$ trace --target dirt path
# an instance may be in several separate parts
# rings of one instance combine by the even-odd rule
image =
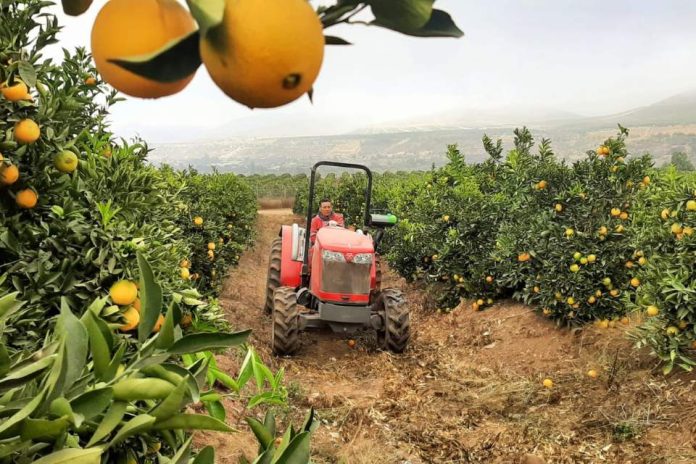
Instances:
[[[290,359],[277,359],[270,355],[270,319],[262,313],[265,291],[266,269],[270,245],[281,224],[297,220],[289,210],[268,210],[259,214],[257,246],[246,253],[226,284],[221,301],[234,328],[253,328],[252,343],[273,368],[285,367],[292,408],[287,417],[297,424],[310,406],[316,407],[322,422],[313,439],[313,463],[536,463],[528,454],[545,458],[548,463],[696,463],[696,376],[680,374],[667,379],[651,371],[655,361],[631,349],[623,334],[627,326],[606,329],[590,328],[573,332],[561,329],[516,302],[502,302],[483,312],[472,312],[467,305],[445,315],[427,309],[424,293],[387,272],[384,286],[402,287],[411,305],[413,334],[410,349],[402,356],[377,350],[371,333],[358,337],[356,349],[350,349],[345,340],[328,333],[305,333],[301,353]],[[249,431],[232,436],[205,434],[197,442],[216,445],[219,463],[236,463],[241,452],[253,457],[257,447]],[[235,353],[219,358],[219,365],[231,372],[237,372],[239,360]],[[241,405],[227,403],[233,423],[244,415]],[[555,381],[552,389],[542,388],[541,381],[548,377]],[[592,368],[600,374],[594,381],[585,374]]]

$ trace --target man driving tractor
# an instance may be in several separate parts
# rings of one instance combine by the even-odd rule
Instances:
[[[331,222],[335,222],[338,227],[345,227],[344,218],[342,214],[334,212],[331,200],[327,198],[323,198],[320,202],[319,211],[317,215],[312,219],[310,233],[310,240],[312,244],[315,242],[317,231],[323,227],[330,225]]]

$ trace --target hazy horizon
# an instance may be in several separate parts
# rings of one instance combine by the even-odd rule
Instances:
[[[329,29],[331,35],[339,35],[355,44],[349,47],[328,47],[321,75],[315,86],[314,106],[305,98],[275,110],[250,110],[225,97],[210,79],[202,66],[191,84],[178,95],[158,100],[129,99],[113,107],[111,119],[114,132],[123,137],[141,136],[151,142],[177,142],[203,137],[222,138],[228,135],[280,136],[323,135],[349,132],[365,127],[432,118],[449,113],[498,112],[526,108],[531,118],[535,112],[544,111],[592,116],[612,114],[643,106],[692,90],[696,68],[696,33],[691,20],[696,17],[696,3],[685,0],[640,3],[627,0],[599,1],[498,0],[484,3],[470,1],[440,0],[435,5],[449,12],[466,35],[461,39],[429,39],[413,38],[375,27],[343,26]],[[91,23],[104,2],[98,0],[83,17],[71,18],[59,13],[59,21],[63,26],[60,47],[88,46]],[[60,50],[55,47],[52,57],[60,57]]]

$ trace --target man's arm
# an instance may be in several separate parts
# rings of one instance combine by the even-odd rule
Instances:
[[[334,219],[340,227],[345,227],[345,221],[343,215],[339,213],[334,213]]]

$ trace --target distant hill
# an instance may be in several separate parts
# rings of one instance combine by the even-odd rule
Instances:
[[[305,173],[313,163],[323,159],[364,163],[377,171],[423,169],[444,164],[447,144],[457,144],[470,162],[481,162],[486,156],[480,143],[484,133],[493,138],[502,138],[508,150],[511,146],[512,128],[527,125],[538,140],[549,137],[557,155],[569,160],[580,159],[586,150],[594,148],[606,138],[616,133],[617,122],[632,130],[627,144],[634,155],[650,153],[659,164],[667,160],[673,151],[683,151],[696,162],[696,91],[669,98],[651,105],[617,114],[591,118],[545,109],[512,112],[476,111],[437,115],[420,121],[401,121],[400,125],[388,124],[370,126],[353,133],[304,137],[233,137],[225,140],[168,144],[156,144],[150,158],[153,163],[167,163],[176,167],[192,166],[201,171],[209,171],[214,167],[222,171],[232,171],[244,174],[263,173]]]

